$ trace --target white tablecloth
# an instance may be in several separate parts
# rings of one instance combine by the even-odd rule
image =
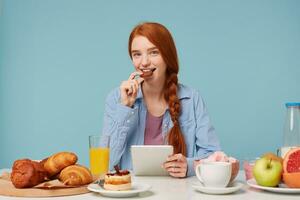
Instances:
[[[244,172],[240,170],[237,180],[245,184],[242,189],[234,193],[225,195],[214,195],[204,194],[194,190],[191,186],[193,182],[197,181],[197,177],[192,177],[181,179],[174,178],[170,177],[133,177],[133,181],[143,183],[150,184],[152,187],[150,191],[142,193],[138,196],[129,198],[121,198],[124,199],[159,200],[200,200],[209,199],[236,200],[234,199],[241,200],[291,200],[295,199],[300,200],[300,194],[285,194],[273,193],[255,189],[251,188],[245,183]],[[36,198],[28,198],[14,197],[0,196],[0,200],[21,200],[26,199],[43,200],[47,199],[72,200],[77,200],[114,199],[112,198],[104,197],[97,193],[90,192],[86,194],[80,195],[60,197]]]

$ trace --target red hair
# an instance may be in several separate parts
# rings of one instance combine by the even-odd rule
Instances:
[[[168,102],[171,118],[174,125],[168,134],[168,143],[174,147],[174,153],[180,153],[186,156],[186,146],[183,134],[181,132],[180,126],[178,120],[179,120],[180,110],[181,109],[180,102],[177,96],[178,79],[177,75],[179,71],[179,66],[177,52],[175,44],[171,34],[166,27],[158,23],[153,23],[147,22],[138,25],[133,29],[130,35],[129,40],[128,46],[129,54],[131,58],[131,46],[133,39],[137,36],[144,36],[159,49],[163,59],[167,66],[166,75],[166,79],[164,93],[164,99]]]

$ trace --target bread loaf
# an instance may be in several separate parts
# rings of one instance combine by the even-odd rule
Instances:
[[[66,185],[75,186],[88,184],[92,182],[93,180],[91,172],[86,167],[76,164],[78,165],[72,165],[67,167],[62,170],[59,176],[59,180],[65,184]]]
[[[16,160],[13,165],[12,170],[11,176],[11,180],[13,184],[16,188],[25,188],[32,187],[41,183],[47,179],[47,173],[41,164],[38,162],[27,159],[23,159],[19,160]]]
[[[48,173],[49,177],[51,177],[57,174],[63,169],[68,166],[73,165],[76,163],[78,158],[77,158],[76,154],[75,154],[71,152],[59,152],[49,157],[44,163],[44,167],[45,169]]]

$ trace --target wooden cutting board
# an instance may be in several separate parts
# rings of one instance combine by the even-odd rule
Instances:
[[[87,186],[76,187],[54,188],[43,189],[37,188],[29,188],[19,189],[15,188],[10,180],[5,177],[0,177],[0,195],[8,196],[21,197],[47,197],[62,196],[75,195],[82,194],[90,192],[87,188]]]

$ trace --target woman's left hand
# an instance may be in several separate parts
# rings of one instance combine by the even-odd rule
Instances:
[[[163,168],[165,168],[171,176],[180,178],[185,177],[186,177],[187,171],[187,160],[185,156],[181,154],[175,154],[168,157],[166,162],[163,164]]]

